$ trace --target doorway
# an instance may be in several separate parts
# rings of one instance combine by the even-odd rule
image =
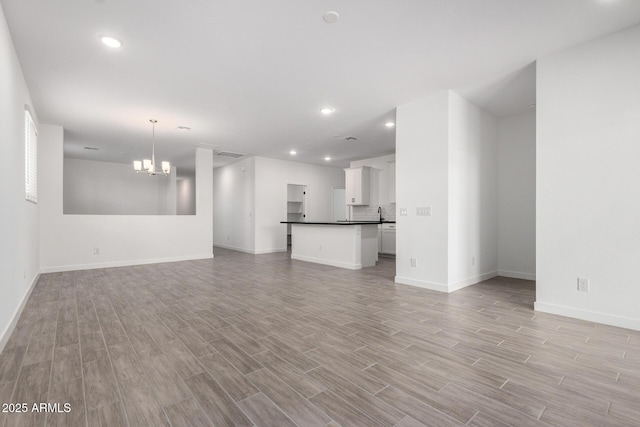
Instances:
[[[306,185],[291,184],[287,184],[287,204],[286,208],[287,216],[287,221],[300,222],[304,222],[306,217]],[[291,248],[291,224],[287,224],[286,231],[287,229],[287,234],[286,239],[288,252]]]

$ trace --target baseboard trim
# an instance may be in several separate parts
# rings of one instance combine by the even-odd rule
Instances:
[[[71,271],[85,270],[107,268],[122,267],[171,262],[187,261],[191,260],[210,259],[214,258],[213,252],[210,254],[190,255],[184,256],[148,259],[133,260],[106,262],[100,263],[82,264],[62,266],[46,267],[41,268],[41,273],[49,273]]]
[[[607,325],[636,330],[640,330],[640,319],[619,316],[598,312],[553,304],[541,302],[534,302],[534,310],[545,313],[563,316]]]
[[[354,264],[335,261],[318,258],[305,256],[295,255],[292,254],[291,257],[292,260],[296,260],[309,262],[332,266],[342,268],[353,270],[357,270],[362,269],[362,264]]]
[[[498,276],[498,271],[491,271],[493,272],[486,273],[479,276],[472,277],[456,283],[449,285],[425,281],[410,278],[401,276],[395,276],[395,282],[441,292],[450,293],[492,278]]]
[[[253,250],[246,249],[233,246],[229,245],[219,244],[215,243],[213,247],[218,247],[231,250],[257,255],[264,254],[273,253],[286,252],[288,248],[275,249]]]
[[[23,297],[19,305],[15,311],[12,319],[8,326],[5,329],[0,337],[0,353],[3,351],[16,326],[18,321],[27,302],[36,284],[40,277],[41,273],[42,272],[38,271],[31,282],[29,286],[27,291]]]
[[[520,279],[536,281],[536,276],[535,274],[503,270],[498,270],[498,276]]]
[[[492,272],[485,273],[478,276],[472,277],[456,283],[449,285],[449,292],[453,292],[489,279],[493,278],[498,276],[498,271],[490,271]]]
[[[263,254],[276,253],[285,252],[288,250],[285,248],[281,248],[283,249],[275,249],[257,250],[253,253],[257,255]]]
[[[214,247],[220,247],[220,248],[232,250],[242,252],[244,253],[255,254],[255,252],[256,251],[243,248],[233,246],[229,245],[214,243]]]
[[[450,288],[446,285],[433,282],[424,281],[410,278],[401,276],[395,276],[395,282],[401,284],[413,286],[435,291],[448,293]]]

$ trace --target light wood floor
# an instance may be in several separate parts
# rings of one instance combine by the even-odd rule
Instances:
[[[499,277],[448,295],[393,283],[395,259],[382,258],[379,266],[357,272],[294,261],[286,253],[256,256],[215,248],[216,259],[43,275],[35,288],[9,342],[0,357],[0,402],[33,402],[71,403],[71,413],[0,414],[0,425],[53,426],[99,425],[118,426],[250,426],[396,426],[400,427],[466,425],[478,426],[529,425],[578,426],[640,425],[640,332],[622,329],[533,312],[534,283]]]

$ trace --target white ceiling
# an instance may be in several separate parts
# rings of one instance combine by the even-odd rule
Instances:
[[[63,125],[67,155],[126,162],[149,155],[151,134],[149,118],[157,119],[157,160],[188,158],[198,144],[221,150],[290,160],[289,150],[294,149],[299,153],[294,160],[325,165],[324,155],[332,156],[331,165],[344,166],[351,160],[388,154],[395,151],[395,132],[383,124],[394,119],[395,107],[422,98],[437,90],[451,88],[499,117],[523,111],[535,101],[535,67],[530,65],[540,56],[640,23],[640,0],[307,0],[77,0],[55,1],[31,0],[1,0],[40,122]],[[116,51],[99,43],[100,33],[119,38],[125,45]],[[335,24],[326,24],[321,17],[328,10],[338,11],[341,19]],[[327,105],[336,109],[332,116],[324,116],[318,111]],[[345,135],[359,138],[355,143],[341,140]],[[215,156],[216,167],[230,160]],[[190,132],[177,131],[176,126],[191,126]],[[83,146],[98,147],[99,151],[84,151]]]

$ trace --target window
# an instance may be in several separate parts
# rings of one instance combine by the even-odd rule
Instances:
[[[25,184],[26,200],[37,203],[37,130],[34,121],[28,109],[25,109]]]

